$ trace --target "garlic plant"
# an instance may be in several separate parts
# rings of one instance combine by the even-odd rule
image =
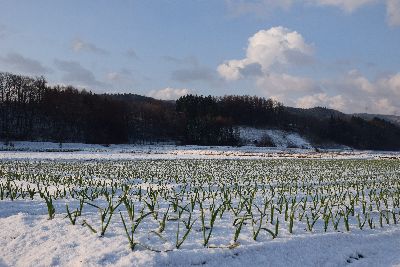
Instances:
[[[276,159],[270,160],[148,160],[124,161],[0,161],[0,201],[37,201],[46,203],[49,220],[61,214],[77,227],[82,224],[101,236],[107,235],[107,230],[112,222],[119,222],[122,226],[131,249],[135,249],[136,245],[155,251],[161,251],[140,242],[136,237],[141,232],[154,233],[165,242],[167,233],[175,233],[169,242],[177,249],[182,248],[190,236],[200,238],[203,246],[208,248],[219,247],[211,244],[222,238],[216,229],[229,227],[233,243],[224,245],[230,248],[238,246],[242,237],[248,236],[255,242],[277,238],[285,233],[347,231],[371,229],[397,224],[400,214],[400,165],[398,160],[337,160]],[[91,219],[91,224],[83,211],[95,208],[100,214],[98,222]],[[59,205],[63,201],[69,204]],[[113,216],[117,212],[120,216]]]

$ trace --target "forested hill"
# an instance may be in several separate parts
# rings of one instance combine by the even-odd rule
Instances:
[[[273,100],[252,96],[225,96],[221,97],[186,95],[175,101],[164,101],[133,94],[98,94],[68,86],[48,86],[44,77],[29,77],[7,73],[0,73],[0,137],[1,141],[20,140],[66,142],[78,142],[108,144],[114,143],[173,142],[184,144],[213,145],[241,145],[237,127],[243,126],[294,131],[308,138],[316,146],[328,146],[332,144],[341,144],[361,149],[400,150],[400,127],[381,116],[355,116],[324,108],[301,109],[285,107],[280,103]]]

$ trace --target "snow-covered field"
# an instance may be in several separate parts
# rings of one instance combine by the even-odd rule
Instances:
[[[127,266],[274,266],[400,266],[400,230],[398,226],[391,226],[375,230],[354,230],[349,233],[340,232],[299,234],[294,236],[283,236],[276,239],[240,246],[234,249],[210,249],[198,248],[192,249],[184,247],[170,252],[159,253],[140,248],[133,252],[129,249],[123,233],[111,234],[101,238],[91,233],[87,228],[71,225],[68,220],[61,215],[57,215],[55,219],[49,221],[45,215],[35,215],[21,212],[0,219],[1,226],[0,231],[0,266]],[[2,210],[10,202],[0,202]],[[110,232],[116,229],[111,228]]]
[[[312,149],[278,149],[247,147],[234,147],[120,146],[107,147],[91,145],[63,144],[61,150],[58,144],[14,142],[14,151],[0,151],[0,266],[243,266],[400,266],[400,162],[398,153],[358,151],[329,151],[317,152]]]
[[[112,145],[108,146],[73,143],[63,143],[61,147],[58,143],[44,142],[13,142],[12,148],[0,142],[0,159],[31,159],[43,160],[47,159],[54,160],[124,160],[147,159],[258,159],[291,158],[341,159],[362,159],[385,158],[400,158],[400,152],[373,151],[347,150],[317,150],[313,148],[301,149],[302,148],[268,147],[242,146],[240,147],[218,146],[187,146],[165,145]]]

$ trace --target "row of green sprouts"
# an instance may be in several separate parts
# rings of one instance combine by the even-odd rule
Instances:
[[[105,236],[113,224],[121,227],[131,249],[141,248],[159,252],[182,248],[190,238],[200,240],[201,245],[208,248],[233,248],[239,245],[241,240],[263,241],[296,233],[363,230],[379,228],[398,224],[400,219],[400,165],[398,161],[388,160],[181,160],[147,160],[143,161],[54,162],[6,161],[0,162],[0,200],[28,200],[45,202],[49,219],[54,219],[56,214],[60,214],[73,225],[86,227],[90,231],[101,237]],[[158,248],[146,243],[140,238],[144,232],[157,238],[162,243],[173,244],[168,248]],[[97,222],[91,215],[94,209],[98,212]]]

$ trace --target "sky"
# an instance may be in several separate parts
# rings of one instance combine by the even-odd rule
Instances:
[[[176,99],[187,93],[220,96],[231,94],[240,95],[254,95],[275,99],[289,106],[307,108],[317,106],[332,108],[348,113],[376,113],[400,115],[400,0],[157,0],[0,0],[0,70],[30,76],[45,76],[49,84],[71,85],[98,93],[131,93],[145,95],[161,99]]]

